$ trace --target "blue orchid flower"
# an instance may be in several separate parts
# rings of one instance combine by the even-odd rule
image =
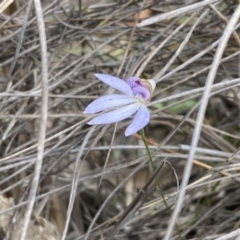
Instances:
[[[86,108],[84,112],[86,114],[94,114],[105,110],[109,110],[113,108],[118,108],[102,114],[94,118],[88,123],[89,125],[102,124],[108,124],[118,122],[123,120],[129,117],[135,113],[136,114],[131,124],[126,128],[125,132],[125,136],[131,135],[135,133],[146,126],[150,119],[150,115],[146,105],[150,100],[156,85],[154,80],[147,80],[141,79],[137,77],[130,77],[125,81],[113,76],[104,74],[94,74],[98,79],[111,87],[123,93],[124,95],[117,94],[113,94],[100,97],[89,104]]]

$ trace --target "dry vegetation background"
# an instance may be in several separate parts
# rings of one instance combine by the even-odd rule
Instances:
[[[48,72],[48,108],[45,140],[38,137],[44,127],[42,107],[42,90],[43,80],[41,42],[39,36],[38,19],[34,5],[37,1],[19,0],[6,7],[0,16],[0,99],[0,135],[0,239],[20,239],[24,226],[28,226],[28,231],[25,239],[71,240],[84,239],[164,239],[170,221],[177,195],[178,184],[182,179],[198,111],[197,105],[201,98],[209,71],[219,42],[238,5],[237,0],[208,1],[186,0],[104,1],[70,0],[41,1],[44,17],[47,48]],[[240,42],[238,25],[231,35],[223,55],[213,84],[189,181],[182,210],[179,216],[171,239],[240,239],[240,166],[239,162],[240,128],[240,91]],[[135,75],[153,79],[158,83],[149,109],[151,113],[151,121],[145,130],[146,136],[155,164],[160,167],[156,173],[151,171],[146,150],[138,133],[126,138],[123,131],[132,119],[124,120],[117,125],[97,126],[93,127],[86,124],[90,117],[81,113],[94,98],[109,93],[109,88],[94,77],[93,73],[105,73],[125,78]],[[34,182],[32,177],[38,174],[35,163],[43,153],[39,182]],[[156,187],[155,177],[162,187],[162,195]],[[149,22],[150,17],[158,16],[156,22]],[[44,141],[46,146],[43,152],[39,147]],[[35,200],[33,192],[34,187],[38,186]],[[35,203],[31,216],[31,201]],[[27,225],[28,216],[32,217]]]

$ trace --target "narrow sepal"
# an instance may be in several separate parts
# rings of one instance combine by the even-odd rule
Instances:
[[[137,102],[137,99],[126,95],[122,95],[112,94],[113,95],[108,95],[100,97],[88,105],[85,110],[84,113],[88,114],[92,113],[96,113],[107,109],[110,108],[128,104],[132,103]]]
[[[137,132],[141,129],[143,128],[149,123],[150,119],[150,115],[148,110],[146,106],[144,105],[142,105],[139,109],[132,122],[127,128],[125,131],[125,136],[128,136],[133,134]]]
[[[118,109],[102,114],[92,119],[88,124],[92,125],[97,124],[108,124],[120,121],[129,117],[133,114],[139,109],[141,105],[137,102],[126,106],[124,106]]]
[[[95,74],[96,77],[103,82],[113,88],[120,91],[120,92],[124,93],[128,95],[131,95],[132,93],[132,91],[129,85],[124,81],[116,77],[110,75],[104,74]]]

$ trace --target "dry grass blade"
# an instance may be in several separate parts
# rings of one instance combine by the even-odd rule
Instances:
[[[189,184],[185,184],[184,205],[177,219],[177,231],[172,231],[171,239],[215,239],[237,233],[240,217],[239,209],[240,131],[239,121],[240,83],[239,21],[228,33],[229,40],[216,64],[214,58],[220,53],[218,48],[225,37],[224,32],[232,23],[239,1],[189,0],[169,1],[153,0],[133,1],[95,0],[70,1],[62,0],[41,0],[42,14],[40,19],[31,0],[1,1],[7,5],[1,5],[0,32],[0,174],[0,203],[9,202],[0,209],[0,238],[34,239],[31,234],[35,231],[36,239],[84,239],[163,239],[171,222],[171,213],[165,210],[175,205],[178,194],[178,182],[184,182],[190,176]],[[165,158],[165,163],[157,177],[162,188],[163,198],[154,190],[155,184],[148,163],[148,156],[141,138],[137,133],[128,137],[124,135],[125,129],[133,121],[133,116],[115,124],[91,126],[87,124],[94,116],[83,113],[87,105],[100,96],[112,94],[115,90],[95,79],[94,73],[105,73],[124,79],[133,76],[155,80],[157,84],[151,100],[147,105],[151,118],[145,129],[146,140],[157,169]],[[189,156],[192,151],[196,152],[191,173],[183,173]],[[216,76],[209,80],[208,73],[218,65]],[[46,27],[40,31],[38,23],[39,18]],[[199,138],[197,148],[190,140]],[[202,103],[207,111],[197,111]],[[45,33],[44,41],[40,33]],[[44,54],[42,44],[46,44]],[[48,101],[42,102],[48,95]]]
[[[87,240],[92,229],[92,228],[100,214],[103,209],[106,205],[107,203],[113,196],[117,191],[118,190],[121,188],[124,183],[126,183],[127,180],[129,180],[129,178],[133,176],[133,174],[137,172],[145,163],[144,161],[143,163],[142,163],[128,176],[118,185],[106,199],[100,208],[92,221],[86,234],[84,237],[84,240]]]
[[[136,212],[144,203],[145,202],[147,197],[150,195],[156,190],[158,175],[160,172],[164,164],[164,162],[163,160],[161,164],[145,185],[139,192],[137,196],[135,198],[123,213],[117,223],[114,227],[114,229],[108,237],[107,240],[113,239],[113,237],[117,234],[120,229]]]
[[[9,7],[8,6],[15,0],[3,0],[0,5],[0,14],[5,10]]]
[[[207,4],[211,4],[220,1],[218,0],[207,0],[187,6],[173,11],[168,13],[153,17],[145,20],[138,24],[138,27],[142,27],[156,23],[161,21],[170,19],[180,15],[185,14],[198,9],[199,8],[205,7],[209,5]]]
[[[73,173],[73,175],[71,191],[69,202],[66,219],[64,230],[61,238],[62,240],[66,239],[67,231],[68,229],[71,216],[74,202],[76,197],[78,180],[80,173],[82,162],[80,160],[83,154],[83,151],[89,140],[95,128],[94,126],[93,126],[84,139],[78,154],[77,158],[75,162],[75,169]]]
[[[21,240],[24,240],[27,234],[27,230],[28,228],[36,197],[42,167],[42,163],[44,154],[44,150],[46,130],[48,105],[48,67],[47,48],[46,39],[45,28],[42,10],[41,3],[39,0],[34,0],[35,8],[38,21],[38,27],[40,39],[41,50],[42,82],[42,93],[41,112],[41,116],[39,130],[38,150],[37,155],[35,162],[35,169],[31,183],[31,188],[29,194],[29,203],[25,214],[24,221],[22,228],[22,231],[20,237]]]
[[[225,235],[215,239],[216,240],[225,240],[230,239],[236,236],[237,236],[236,240],[238,240],[240,233],[240,229],[238,229],[234,231]]]
[[[198,113],[196,123],[193,134],[191,144],[191,149],[190,149],[185,169],[184,170],[184,174],[180,192],[169,226],[166,234],[164,238],[166,240],[170,239],[172,234],[173,228],[181,210],[182,205],[184,200],[184,196],[186,191],[185,189],[188,183],[190,176],[197,145],[199,140],[202,125],[211,89],[211,86],[215,78],[220,61],[228,41],[231,35],[233,30],[239,19],[240,15],[240,4],[236,10],[229,22],[223,33],[223,35],[219,44],[210,70],[207,78],[205,88],[203,93],[200,107]]]

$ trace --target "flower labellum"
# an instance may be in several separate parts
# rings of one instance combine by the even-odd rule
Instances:
[[[125,81],[113,76],[104,74],[94,74],[98,79],[111,87],[123,93],[124,95],[117,94],[113,94],[100,97],[89,104],[86,108],[84,112],[86,114],[92,114],[96,113],[113,108],[117,107],[117,109],[102,114],[92,119],[88,124],[92,125],[99,124],[108,124],[118,122],[127,118],[136,113],[136,114],[132,122],[125,131],[125,136],[131,135],[135,133],[146,126],[150,119],[150,115],[146,105],[150,100],[156,85],[154,80],[149,80],[141,79],[137,77],[130,77]]]

